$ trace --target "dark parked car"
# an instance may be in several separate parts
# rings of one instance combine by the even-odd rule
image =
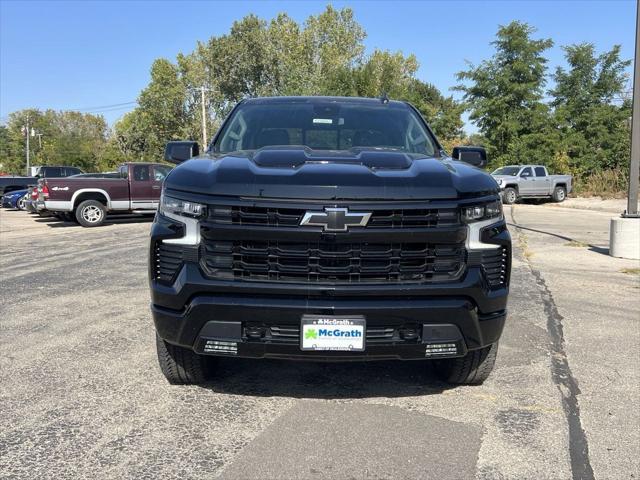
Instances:
[[[39,178],[60,178],[83,173],[82,170],[76,167],[62,166],[40,166],[38,167],[34,167],[35,175],[30,177],[16,176],[0,176],[0,197],[6,193],[12,191],[26,189],[37,184]]]
[[[205,380],[209,356],[297,359],[327,361],[400,359],[407,360],[432,359],[436,370],[447,382],[467,384],[482,383],[492,370],[505,320],[511,261],[511,242],[502,211],[498,186],[489,174],[471,165],[448,157],[419,112],[408,103],[376,99],[320,97],[246,99],[236,106],[202,156],[196,142],[169,142],[164,159],[180,163],[165,179],[160,207],[151,230],[149,276],[159,364],[170,383],[197,383]],[[463,157],[480,167],[487,161],[484,150],[476,149],[477,155],[466,152]]]

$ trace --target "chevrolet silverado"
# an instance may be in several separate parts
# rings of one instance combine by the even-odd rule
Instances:
[[[242,100],[233,110],[202,155],[196,142],[169,142],[164,159],[178,164],[165,179],[158,213],[151,229],[149,273],[159,366],[170,384],[202,383],[213,371],[212,357],[278,358],[323,361],[400,360],[430,360],[438,375],[454,384],[482,384],[493,368],[507,312],[512,243],[503,216],[498,186],[488,172],[449,157],[417,110],[408,103],[383,99],[327,97],[275,97]],[[482,166],[487,160],[483,149],[455,149],[453,155]]]

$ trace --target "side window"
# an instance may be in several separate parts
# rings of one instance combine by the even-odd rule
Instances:
[[[133,180],[136,181],[149,181],[150,177],[149,170],[149,165],[135,165],[133,168]]]
[[[172,167],[155,165],[153,168],[154,170],[154,180],[162,182],[164,180],[171,170],[171,168]]]
[[[547,177],[546,172],[544,167],[535,167],[535,172],[537,177]]]
[[[59,178],[63,176],[62,169],[63,168],[57,167],[47,167],[43,169],[44,176],[50,178]]]
[[[65,170],[65,175],[68,176],[79,174],[83,173],[82,172],[79,168],[70,167],[66,167]]]
[[[414,153],[422,153],[432,155],[435,151],[431,146],[424,134],[422,129],[414,118],[412,117],[410,124],[408,125],[406,145],[408,151]]]
[[[523,169],[520,175],[522,177],[531,177],[533,174],[531,167],[525,167],[527,168]]]
[[[247,125],[242,112],[239,112],[231,123],[228,128],[228,134],[223,136],[223,141],[220,146],[222,151],[233,151],[242,149],[244,146],[244,137],[247,130]]]
[[[127,165],[123,165],[118,168],[118,173],[120,178],[128,178],[128,167]]]

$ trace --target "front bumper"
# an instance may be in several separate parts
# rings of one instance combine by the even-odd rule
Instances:
[[[507,313],[503,310],[489,314],[480,314],[472,301],[463,297],[445,297],[416,299],[394,298],[347,298],[339,300],[325,299],[252,297],[228,295],[200,295],[193,299],[182,312],[151,305],[157,333],[168,342],[192,349],[199,353],[207,353],[207,341],[212,340],[235,344],[233,356],[256,358],[282,358],[320,360],[429,359],[426,353],[427,345],[456,344],[455,351],[437,358],[462,356],[468,351],[497,342],[504,326]],[[299,343],[300,321],[304,314],[333,316],[348,315],[363,315],[366,320],[365,350],[361,352],[337,352],[301,351]]]
[[[390,359],[426,359],[426,346],[436,343],[456,343],[456,350],[449,357],[464,355],[467,351],[481,348],[498,341],[506,320],[508,287],[493,289],[487,283],[480,267],[469,267],[460,282],[449,284],[411,285],[349,285],[333,286],[281,285],[266,283],[217,281],[205,278],[196,262],[186,262],[172,285],[166,285],[151,279],[152,313],[157,333],[167,342],[204,353],[207,340],[233,342],[235,356],[255,358],[284,358],[328,361]],[[366,321],[365,352],[309,352],[300,350],[299,335],[302,316],[307,314],[328,316],[363,315]],[[369,339],[369,333],[382,330],[393,332],[385,338]],[[428,328],[446,326],[447,336],[440,337]],[[289,332],[287,337],[272,335],[275,330]],[[403,339],[405,330],[412,330],[414,335]],[[226,327],[216,331],[216,325]],[[450,326],[456,327],[453,335]]]
[[[1,205],[3,208],[16,208],[16,203],[17,199],[14,199],[7,196],[3,196],[2,198]]]
[[[511,249],[510,235],[502,222],[480,229],[480,240],[504,250],[507,261],[504,283],[497,286],[489,282],[480,250],[469,251],[465,273],[456,281],[438,283],[320,284],[214,279],[205,275],[199,263],[197,246],[183,252],[182,265],[170,282],[156,280],[154,261],[150,262],[151,309],[156,329],[160,337],[169,343],[192,349],[199,353],[255,358],[283,358],[330,361],[390,359],[415,359],[436,358],[429,355],[429,349],[440,344],[455,345],[455,349],[437,353],[437,358],[455,357],[497,342],[502,332],[506,318]],[[315,351],[302,351],[300,345],[301,320],[303,315],[340,316],[362,316],[366,319],[365,348],[363,352]],[[158,214],[151,230],[151,259],[158,241],[169,238],[181,238],[184,234],[183,227]],[[211,342],[227,345],[217,350],[208,347]]]

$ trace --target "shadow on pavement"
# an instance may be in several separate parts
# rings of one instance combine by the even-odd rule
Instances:
[[[376,397],[408,397],[438,394],[453,387],[437,379],[431,368],[429,361],[386,361],[327,363],[277,360],[227,359],[214,359],[212,380],[200,387],[218,393],[264,397],[270,396],[315,399],[352,399]]]
[[[120,215],[122,216],[108,216],[101,227],[91,227],[99,229],[106,226],[119,224],[140,223],[151,223],[154,217],[152,215],[128,216]],[[38,223],[46,224],[48,227],[55,228],[75,227],[79,229],[85,228],[75,222],[71,222],[57,218],[57,217],[50,216],[48,217],[36,217],[35,220]]]
[[[570,237],[563,235],[522,226],[517,224],[509,223],[508,222],[508,226],[523,230],[542,234],[551,236],[570,242],[582,243],[580,241]],[[589,248],[587,249],[596,253],[607,255],[609,254],[609,248],[595,245],[591,244],[584,244]]]

